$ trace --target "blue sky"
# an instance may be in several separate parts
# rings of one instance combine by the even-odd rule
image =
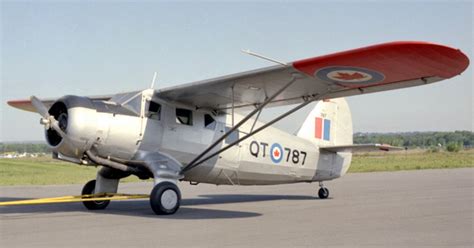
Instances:
[[[239,49],[246,48],[283,61],[291,61],[388,41],[403,40],[420,40],[444,44],[461,49],[473,61],[473,2],[448,1],[444,2],[322,2],[186,2],[173,3],[169,2],[59,1],[55,2],[37,1],[13,2],[1,1],[1,70],[0,141],[43,140],[43,134],[38,115],[14,109],[5,104],[7,100],[27,98],[31,95],[42,97],[57,97],[68,94],[81,95],[99,95],[148,88],[154,71],[159,73],[155,89],[272,65],[268,62],[242,54]],[[347,98],[353,113],[354,131],[384,132],[450,130],[473,130],[473,75],[471,66],[461,76],[433,85]],[[311,108],[307,108],[276,126],[293,133]],[[268,118],[285,109],[266,110],[264,117]]]

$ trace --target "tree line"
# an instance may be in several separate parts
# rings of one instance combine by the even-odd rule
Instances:
[[[359,132],[354,134],[354,144],[363,144],[372,143],[389,144],[395,146],[399,146],[411,148],[417,147],[424,148],[443,147],[447,149],[455,148],[453,149],[472,148],[474,145],[474,133],[469,131],[456,131],[452,132],[413,132],[391,133],[365,133]],[[33,143],[0,143],[0,152],[5,153],[11,152],[22,153],[50,153],[51,149],[44,143],[37,142]]]
[[[401,146],[411,148],[417,147],[424,148],[442,147],[449,148],[457,147],[457,149],[468,148],[472,148],[474,144],[474,133],[469,131],[455,131],[453,132],[414,132],[392,133],[363,133],[359,132],[354,134],[354,144],[376,143],[389,144],[395,146]]]
[[[44,143],[0,143],[0,152],[3,153],[50,153],[51,149]]]

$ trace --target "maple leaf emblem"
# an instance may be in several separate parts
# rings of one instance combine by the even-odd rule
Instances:
[[[278,149],[275,149],[273,153],[274,157],[279,157],[280,155],[280,151],[279,153]]]
[[[352,73],[338,72],[337,74],[339,75],[333,77],[339,79],[344,80],[350,80],[363,79],[367,77],[367,76],[362,74],[358,72]]]

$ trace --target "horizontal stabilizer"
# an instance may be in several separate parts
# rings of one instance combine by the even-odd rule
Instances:
[[[393,146],[386,144],[356,144],[354,145],[330,146],[320,147],[320,151],[333,152],[361,152],[380,151],[404,150],[402,149],[405,149],[403,147],[399,147]]]

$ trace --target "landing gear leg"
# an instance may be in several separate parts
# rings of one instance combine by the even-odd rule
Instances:
[[[328,198],[329,194],[329,190],[328,189],[324,187],[323,182],[319,182],[320,190],[319,188],[318,195],[320,199],[324,199]]]
[[[181,195],[180,191],[176,184],[176,183],[168,181],[163,181],[156,184],[153,189],[150,195],[150,204],[153,211],[158,215],[168,215],[173,214],[180,208]]]
[[[98,171],[97,175],[96,180],[92,180],[85,184],[82,190],[82,195],[86,195],[102,193],[117,193],[120,178],[122,178],[130,175],[131,174],[121,172],[116,170],[104,167]],[[90,210],[94,210],[105,209],[109,205],[110,201],[107,200],[103,201],[83,201],[83,205]]]
[[[184,178],[182,171],[183,165],[178,161],[166,153],[156,152],[151,153],[144,151],[138,151],[135,159],[138,160],[145,161],[144,166],[153,175],[154,181],[154,186],[150,194],[150,204],[153,211],[158,215],[168,215],[173,214],[180,208],[181,194],[177,184],[178,180]]]

